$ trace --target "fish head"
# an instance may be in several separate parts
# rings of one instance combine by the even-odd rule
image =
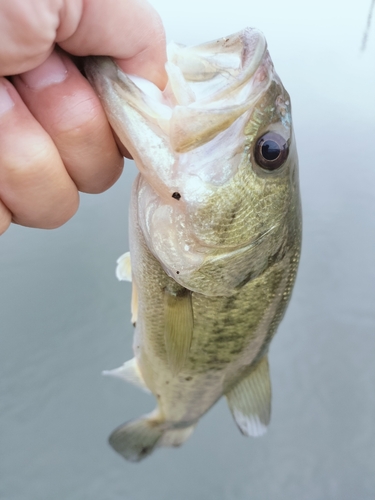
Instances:
[[[159,261],[168,275],[187,288],[210,295],[231,294],[247,281],[259,275],[273,260],[281,258],[293,243],[292,233],[298,232],[299,223],[298,162],[292,126],[290,99],[274,69],[263,34],[255,29],[247,28],[239,33],[194,47],[186,47],[172,43],[168,47],[168,60],[166,67],[169,79],[166,89],[162,92],[150,82],[124,73],[108,58],[91,58],[86,65],[86,73],[102,101],[111,125],[134,159],[141,175],[137,182],[137,211],[138,221],[149,249]]]

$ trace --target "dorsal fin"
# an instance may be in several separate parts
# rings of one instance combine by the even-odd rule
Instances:
[[[127,281],[132,282],[131,265],[130,252],[126,252],[119,257],[116,262],[117,263],[116,270],[116,276],[119,281]]]
[[[122,379],[135,385],[136,386],[141,388],[147,392],[151,392],[150,391],[145,382],[139,369],[136,358],[133,358],[128,361],[124,363],[121,367],[111,370],[106,370],[102,372],[103,375],[107,375],[116,377]]]
[[[176,374],[182,369],[188,357],[192,340],[193,332],[193,314],[191,292],[185,288],[181,290],[173,293],[165,289],[164,296],[165,320],[165,343],[169,366],[172,372]]]
[[[132,282],[132,293],[131,306],[131,315],[132,313],[131,322],[135,326],[137,320],[138,312],[138,296],[137,289],[135,284],[132,280],[132,276],[131,261],[130,252],[126,252],[120,256],[117,260],[116,275],[119,281],[125,281]]]
[[[234,419],[241,432],[245,435],[256,437],[265,433],[270,420],[271,404],[271,386],[269,374],[268,357],[264,356],[251,373],[243,379],[230,391],[226,395],[229,407],[232,413]]]

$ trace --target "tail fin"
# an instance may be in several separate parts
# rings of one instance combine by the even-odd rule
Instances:
[[[179,429],[170,428],[166,430],[165,424],[155,419],[154,414],[150,414],[136,420],[130,421],[119,427],[113,431],[109,438],[109,442],[112,447],[127,460],[134,462],[140,461],[152,453],[156,447],[163,446],[179,446],[185,442],[194,430],[195,426]]]

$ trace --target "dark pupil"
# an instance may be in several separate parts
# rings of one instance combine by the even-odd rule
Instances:
[[[272,140],[268,140],[263,143],[262,148],[262,154],[265,159],[269,161],[273,161],[273,160],[277,159],[280,154],[280,148],[278,144],[274,141]]]

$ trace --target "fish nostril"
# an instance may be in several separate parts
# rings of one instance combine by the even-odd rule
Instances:
[[[172,199],[173,198],[177,200],[180,200],[181,196],[180,193],[176,192],[175,191],[172,195]]]

